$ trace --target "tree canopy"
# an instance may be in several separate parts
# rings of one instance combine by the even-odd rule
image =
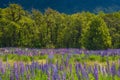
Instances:
[[[49,8],[43,13],[42,14],[39,10],[33,9],[31,10],[33,11],[27,11],[22,8],[22,6],[15,4],[10,4],[8,7],[4,8],[0,8],[0,47],[18,47],[45,48],[83,48],[92,50],[112,48],[120,48],[120,12],[108,13],[102,13],[94,14],[89,12],[85,12],[77,13],[69,15],[69,14],[60,13],[57,11]]]

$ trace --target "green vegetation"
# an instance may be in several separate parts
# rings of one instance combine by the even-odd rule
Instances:
[[[53,56],[52,59],[48,57],[50,56],[48,55],[41,55],[37,56],[39,55],[33,56],[22,55],[12,54],[5,54],[7,55],[2,55],[0,56],[0,60],[4,62],[8,62],[12,64],[15,62],[19,62],[30,63],[33,61],[36,61],[42,63],[46,63],[46,61],[51,62],[54,64],[55,63],[59,60],[60,63],[62,63],[62,59],[64,61],[65,60],[66,62],[66,59],[69,55],[70,57],[69,63],[77,63],[75,62],[84,63],[88,63],[86,64],[91,65],[91,62],[93,64],[97,62],[97,63],[105,65],[104,64],[107,62],[105,61],[113,62],[117,63],[120,58],[120,56],[117,55],[113,56],[107,56],[93,55],[95,54],[91,55],[79,54],[74,54],[70,55],[66,54],[62,55],[58,54],[52,55]]]
[[[34,60],[34,61],[45,60],[47,59],[47,55],[44,55],[40,56],[42,55],[38,56],[30,56],[24,55],[10,54],[5,54],[7,55],[2,55],[0,56],[0,60],[5,61],[3,62],[11,61],[16,62],[16,61],[20,62],[21,61],[26,62],[30,62]]]
[[[108,13],[109,14],[101,13],[95,14],[87,12],[83,12],[69,15],[61,13],[58,12],[49,8],[44,12],[46,13],[42,13],[39,11],[34,9],[30,12],[27,11],[23,9],[20,5],[14,4],[10,4],[9,7],[3,8],[0,9],[0,47],[22,47],[49,48],[76,48],[95,49],[93,50],[99,49],[116,48],[120,48],[120,12]]]

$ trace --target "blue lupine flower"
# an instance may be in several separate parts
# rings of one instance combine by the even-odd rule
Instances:
[[[58,78],[58,70],[56,66],[54,65],[52,66],[53,72],[52,79],[55,80]]]
[[[94,74],[95,80],[98,80],[98,69],[96,64],[94,67]]]
[[[20,73],[22,76],[22,80],[24,77],[25,67],[23,63],[21,61],[20,66]]]
[[[115,64],[112,64],[111,69],[112,76],[115,76],[116,72],[116,69]]]
[[[78,64],[75,65],[76,72],[78,79],[79,80],[80,80],[79,68]]]
[[[50,71],[47,71],[48,79],[46,80],[50,80],[51,76],[50,78],[51,74],[50,76]]]
[[[63,73],[62,78],[62,80],[66,80],[66,73]]]
[[[84,78],[87,80],[89,80],[89,78],[88,73],[87,73],[85,68],[87,67],[83,67],[81,66],[83,65],[79,64],[82,76]]]

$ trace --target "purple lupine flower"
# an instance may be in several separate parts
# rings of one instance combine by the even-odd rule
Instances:
[[[67,57],[65,62],[64,60],[64,63],[66,67],[67,68],[69,64],[69,58]]]
[[[84,79],[85,78],[87,80],[89,80],[89,78],[88,74],[85,69],[86,67],[85,68],[81,66],[83,65],[80,64],[79,65],[81,72],[81,73]]]
[[[95,80],[98,80],[98,69],[96,64],[94,67],[94,74]]]
[[[3,75],[5,72],[5,67],[1,67],[1,71]]]
[[[87,67],[86,63],[84,63],[84,64],[84,68],[86,71]]]
[[[18,68],[18,64],[16,63],[14,63],[14,72],[16,80],[19,80]]]
[[[112,64],[111,69],[111,73],[113,77],[114,77],[116,73],[116,69],[115,64]]]
[[[1,59],[0,61],[0,69],[2,66],[3,65]]]
[[[51,51],[48,57],[49,59],[53,59],[54,57],[54,53],[55,52]]]
[[[88,66],[88,73],[91,73],[91,68],[92,67]]]
[[[30,80],[30,76],[31,75],[27,74],[27,79],[25,80]]]
[[[29,67],[28,63],[25,67],[25,70],[28,75],[29,69],[30,65]]]
[[[50,80],[51,76],[50,78],[51,74],[50,76],[50,71],[47,71],[48,79],[46,80]]]
[[[66,80],[66,73],[63,73],[62,78],[62,80]]]
[[[39,69],[39,63],[37,61],[35,64],[36,69]]]
[[[59,64],[57,59],[56,67],[59,68]]]
[[[22,76],[23,79],[24,77],[25,67],[23,63],[21,61],[20,66],[20,73]]]
[[[70,71],[71,74],[72,72],[72,64],[69,65]]]
[[[62,65],[60,65],[60,70],[61,72],[64,68],[64,66]]]
[[[117,73],[120,78],[120,67],[119,65],[118,72]]]
[[[58,75],[58,80],[61,80],[60,75]]]
[[[34,68],[35,70],[34,65],[34,64],[33,62],[30,66],[30,70],[33,76],[35,75]]]
[[[14,69],[17,69],[18,67],[17,63],[14,63]]]
[[[47,72],[49,69],[49,68],[48,64],[45,64],[45,70],[46,74]],[[58,69],[58,68],[57,67],[57,69]]]
[[[10,80],[14,80],[14,70],[11,69],[10,72]]]
[[[53,72],[52,79],[55,80],[58,78],[58,70],[56,66],[54,65],[52,66]]]
[[[14,80],[14,76],[12,75],[10,75],[10,80]]]
[[[80,80],[80,77],[78,64],[76,64],[75,67],[77,76],[79,80]]]

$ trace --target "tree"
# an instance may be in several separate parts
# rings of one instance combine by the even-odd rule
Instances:
[[[107,26],[103,19],[100,19],[102,18],[95,16],[97,17],[94,17],[90,24],[90,28],[89,29],[87,33],[86,31],[86,36],[84,37],[86,37],[84,41],[84,44],[85,48],[94,50],[99,49],[106,49],[111,47],[111,38],[108,27]]]
[[[17,4],[10,4],[9,7],[5,8],[4,10],[4,14],[6,18],[7,19],[8,19],[15,22],[19,21],[22,17],[23,16],[25,16],[25,12],[21,6]]]
[[[60,17],[59,14],[60,16],[59,12],[56,11],[52,9],[48,8],[45,12],[44,15],[45,19],[44,19],[46,24],[46,28],[47,32],[46,37],[45,39],[47,44],[45,45],[47,46],[50,48],[51,45],[52,49],[53,48],[57,47],[55,46],[57,42],[57,37],[59,26],[57,24],[58,20],[57,22],[58,19],[56,18]],[[49,46],[48,46],[48,45],[49,45]]]
[[[115,12],[117,13],[107,14],[104,16],[103,17],[103,18],[109,29],[110,34],[112,38],[112,48],[120,48],[120,12]]]
[[[75,37],[75,42],[74,42],[75,44],[74,44],[77,48],[83,48],[83,41],[85,41],[83,39],[84,38],[84,35],[89,27],[89,25],[91,21],[93,16],[94,17],[96,15],[93,14],[88,12],[77,13],[72,15],[73,18],[73,22],[74,22],[73,28],[74,26],[75,32],[73,33],[74,34],[76,33],[76,35],[73,36]],[[82,41],[83,40],[83,41]]]
[[[34,36],[34,42],[33,40],[34,47],[39,47],[40,48],[45,46],[44,43],[44,39],[43,41],[45,34],[46,23],[45,23],[43,14],[39,11],[35,9],[32,9],[32,11],[31,18],[35,21],[34,26],[35,28],[36,26],[36,34]]]
[[[34,43],[35,39],[34,41],[35,38],[33,37],[36,37],[37,31],[37,27],[34,26],[35,23],[33,22],[35,21],[28,17],[24,17],[20,20],[19,20],[18,24],[21,26],[18,34],[19,38],[18,44],[20,45],[18,46],[25,47],[34,47]]]

